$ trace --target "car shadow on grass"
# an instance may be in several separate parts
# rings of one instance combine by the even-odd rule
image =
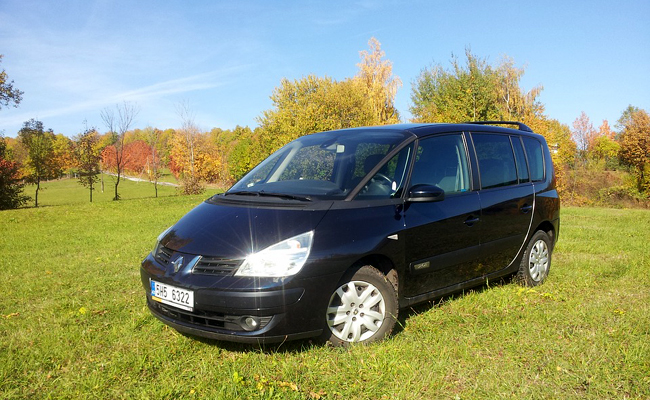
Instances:
[[[211,346],[215,346],[227,351],[243,353],[284,354],[293,354],[308,351],[314,348],[329,347],[333,347],[328,343],[326,344],[320,343],[314,339],[302,339],[269,344],[257,343],[254,344],[230,342],[183,334],[186,337]],[[473,293],[479,293],[500,286],[515,284],[513,277],[504,277],[470,289],[433,299],[429,301],[410,307],[401,310],[396,324],[390,336],[384,340],[390,340],[404,331],[408,325],[411,317],[434,310],[443,306],[447,303],[462,298],[468,294]],[[369,344],[369,346],[380,345],[380,343]]]
[[[410,318],[442,307],[448,303],[472,293],[478,293],[498,287],[507,285],[516,284],[513,275],[495,279],[475,287],[447,295],[432,299],[426,302],[402,309],[398,317],[397,322],[390,336],[393,337],[399,334],[406,329]]]

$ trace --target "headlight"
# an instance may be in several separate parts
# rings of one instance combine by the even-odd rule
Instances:
[[[281,277],[292,276],[299,272],[305,263],[309,255],[313,238],[313,231],[287,239],[254,254],[247,256],[235,275],[240,276],[271,277]]]

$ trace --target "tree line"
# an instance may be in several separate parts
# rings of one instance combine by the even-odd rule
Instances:
[[[119,183],[125,174],[145,176],[152,182],[157,197],[157,184],[163,170],[169,170],[181,184],[180,190],[185,194],[201,193],[206,182],[228,187],[275,150],[297,137],[314,132],[352,127],[399,123],[401,118],[394,104],[395,95],[403,83],[392,71],[392,63],[386,59],[378,40],[370,38],[368,50],[361,51],[357,75],[338,81],[329,77],[310,75],[294,80],[283,79],[271,94],[272,108],[263,112],[257,119],[259,127],[238,126],[230,131],[216,128],[203,132],[199,129],[190,106],[186,103],[178,103],[176,109],[181,125],[175,129],[131,128],[139,110],[136,105],[124,102],[100,111],[106,133],[100,134],[97,128],[86,128],[72,139],[45,129],[40,121],[32,120],[25,122],[16,139],[6,138],[0,140],[0,208],[16,208],[28,201],[22,190],[25,183],[34,183],[36,207],[41,182],[66,175],[74,176],[89,189],[90,202],[99,172],[104,171],[114,175],[114,199],[119,200]],[[446,68],[439,64],[424,68],[411,86],[412,122],[459,122],[483,120],[513,120],[523,122],[545,137],[551,148],[558,179],[558,190],[564,201],[590,205],[599,196],[647,202],[650,191],[650,121],[647,111],[631,106],[624,111],[614,131],[606,120],[596,130],[583,112],[570,127],[548,116],[539,98],[542,85],[525,92],[519,84],[525,70],[516,66],[514,60],[506,56],[493,65],[471,53],[468,48],[463,59],[453,56],[451,66]],[[1,85],[4,104],[18,106],[22,93],[8,83],[3,70]],[[584,195],[585,176],[599,181],[598,191]],[[618,186],[611,186],[612,175],[620,181]]]

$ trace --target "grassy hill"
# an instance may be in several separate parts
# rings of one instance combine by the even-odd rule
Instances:
[[[149,183],[124,182],[123,200],[116,202],[98,196],[97,203],[87,203],[87,191],[73,181],[50,183],[40,199],[47,206],[0,212],[0,398],[153,398],[402,399],[525,398],[650,398],[650,211],[579,208],[562,209],[562,229],[549,280],[535,291],[507,282],[494,284],[404,312],[400,331],[384,343],[340,349],[313,346],[307,341],[260,347],[188,338],[159,322],[147,311],[139,274],[139,262],[152,249],[156,236],[207,196],[174,196],[174,189],[155,200]],[[75,184],[84,200],[76,201]]]

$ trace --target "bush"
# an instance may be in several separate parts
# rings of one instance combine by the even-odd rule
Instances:
[[[188,176],[183,179],[182,184],[179,188],[180,192],[185,195],[194,195],[201,194],[205,191],[205,187],[199,179],[191,176]]]

